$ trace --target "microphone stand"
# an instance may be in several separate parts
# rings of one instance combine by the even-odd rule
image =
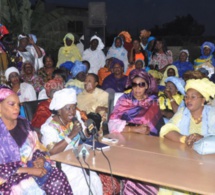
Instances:
[[[93,134],[93,148],[94,158],[96,156],[95,149],[95,140],[96,142],[95,138],[95,134]]]

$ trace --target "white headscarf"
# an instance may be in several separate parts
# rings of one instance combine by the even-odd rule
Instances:
[[[49,108],[51,110],[56,110],[56,111],[61,109],[62,108],[66,105],[71,104],[76,104],[77,102],[76,93],[74,89],[70,88],[65,88],[63,89],[58,91],[54,93],[53,99],[51,101]]]
[[[19,76],[20,74],[18,69],[14,67],[12,67],[8,68],[5,72],[5,76],[7,81],[9,81],[9,75],[14,72],[16,72]]]
[[[98,45],[97,49],[100,50],[102,50],[104,47],[104,45],[102,41],[98,36],[95,35],[91,37],[90,41],[94,40],[92,39],[97,39],[98,41]]]
[[[183,52],[187,54],[187,59],[186,60],[188,63],[189,59],[189,51],[186,49],[184,49],[180,51],[180,54]]]

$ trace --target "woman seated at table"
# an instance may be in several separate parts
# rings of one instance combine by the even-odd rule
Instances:
[[[131,92],[127,94],[126,93],[121,96],[117,102],[112,113],[111,114],[108,126],[110,132],[128,132],[145,134],[149,134],[158,136],[161,126],[164,124],[159,106],[157,102],[157,85],[155,79],[149,74],[143,70],[138,70],[134,69],[130,74],[128,79],[127,86],[132,88]]]
[[[180,142],[188,146],[192,147],[193,143],[201,139],[205,136],[211,134],[215,135],[215,122],[214,118],[215,114],[215,110],[214,107],[205,104],[212,96],[214,99],[215,91],[215,86],[212,82],[205,78],[203,79],[192,79],[187,81],[185,88],[186,94],[184,98],[185,100],[186,107],[181,107],[178,111],[173,117],[166,125],[161,128],[160,136],[176,142]],[[161,189],[162,194],[167,194],[167,190]]]
[[[178,107],[183,105],[183,99],[185,94],[184,90],[185,82],[180,78],[175,77],[171,76],[172,77],[168,77],[165,81],[166,85],[166,87],[164,91],[159,93],[159,103],[162,114],[165,119],[169,119],[177,112],[178,108]]]
[[[54,93],[54,95],[49,107],[51,111],[55,114],[47,119],[45,123],[41,127],[42,138],[42,142],[46,147],[51,155],[57,154],[64,151],[72,148],[78,146],[80,139],[79,131],[81,131],[83,126],[85,129],[83,122],[80,118],[80,113],[76,111],[76,103],[77,103],[75,90],[70,88],[65,88]],[[85,194],[89,194],[89,188],[86,182],[82,169],[77,167],[65,164],[61,164],[62,169],[67,176],[69,182],[72,187],[74,194],[84,195]],[[88,176],[84,170],[88,182],[89,184],[89,175],[91,180],[90,188],[93,194],[102,194],[102,184],[98,175],[94,172],[90,171]],[[77,118],[77,120],[74,120],[75,115]]]
[[[72,194],[71,188],[64,173],[53,167],[51,165],[44,147],[40,144],[35,131],[33,131],[29,123],[26,119],[19,117],[19,99],[15,92],[7,88],[0,88],[0,111],[1,115],[0,122],[0,140],[1,138],[0,147],[0,194],[35,194],[39,195],[50,194],[59,194],[59,190],[63,194]]]

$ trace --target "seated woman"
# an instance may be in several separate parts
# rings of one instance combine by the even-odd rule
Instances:
[[[176,61],[172,63],[177,67],[179,75],[179,77],[181,77],[182,78],[185,72],[190,70],[194,70],[193,65],[190,61],[189,63],[189,51],[186,49],[184,49],[180,51],[179,57],[180,58]]]
[[[8,84],[11,88],[18,96],[21,103],[27,101],[33,101],[37,99],[35,90],[34,89],[32,85],[25,82],[21,82],[20,74],[17,68],[13,67],[9,67],[5,72],[5,76],[8,83]]]
[[[215,114],[215,108],[205,104],[212,96],[214,99],[215,91],[215,86],[212,82],[205,78],[203,79],[192,79],[187,81],[185,88],[186,94],[184,98],[185,100],[186,107],[181,107],[178,111],[168,123],[162,127],[160,132],[160,136],[167,139],[185,144],[190,147],[192,147],[193,143],[201,139],[206,135],[215,134],[215,122],[214,118]],[[162,189],[161,192],[164,192],[161,194],[167,194],[167,190]]]
[[[88,115],[90,112],[94,113],[98,113],[101,115],[102,119],[103,122],[107,120],[108,104],[108,93],[105,91],[101,89],[97,88],[97,87],[99,80],[97,75],[93,73],[89,73],[86,78],[84,86],[85,90],[77,96],[77,106],[81,111],[85,111]]]
[[[0,161],[0,194],[35,194],[39,195],[48,194],[59,194],[59,190],[64,194],[72,194],[71,188],[64,173],[51,166],[47,153],[39,142],[36,132],[33,131],[29,123],[26,119],[19,117],[19,99],[15,92],[7,88],[0,88],[0,111],[1,115],[0,122]]]
[[[56,78],[56,79],[49,80],[45,85],[45,89],[48,99],[43,101],[40,103],[39,104],[31,122],[32,122],[32,126],[35,128],[40,129],[42,124],[44,124],[47,119],[51,116],[51,111],[50,113],[49,107],[51,100],[52,99],[55,92],[61,89],[63,89],[63,82],[59,79]]]
[[[30,84],[34,87],[35,91],[39,93],[43,88],[44,83],[42,78],[35,73],[35,71],[33,63],[29,61],[27,61],[23,63],[22,68],[22,72],[20,73],[22,73],[21,77],[23,81]]]
[[[149,134],[158,136],[161,126],[164,124],[157,100],[157,96],[156,95],[158,91],[156,82],[152,76],[147,73],[143,70],[134,70],[130,73],[127,84],[127,87],[132,87],[132,91],[128,94],[124,94],[119,98],[113,111],[111,114],[108,126],[110,132],[129,132],[134,133]]]
[[[76,111],[76,93],[74,89],[66,88],[59,91],[55,92],[52,100],[49,107],[51,111],[55,114],[49,118],[41,127],[42,138],[42,142],[46,147],[51,155],[56,154],[75,147],[78,146],[80,139],[79,131],[81,131],[83,126],[85,129],[83,122],[80,118],[80,113]],[[89,189],[84,176],[82,169],[77,167],[65,164],[61,164],[62,169],[67,176],[69,182],[72,187],[74,194],[84,195],[85,194],[89,194]],[[102,184],[100,180],[98,175],[94,172],[90,171],[90,175],[91,183],[90,187],[93,194],[102,194]],[[89,175],[85,174],[88,180],[89,182]],[[74,117],[77,117],[77,120],[74,120]]]
[[[172,77],[168,77],[165,81],[166,85],[166,87],[164,91],[159,93],[159,103],[162,114],[165,119],[169,119],[177,112],[179,105],[182,106],[181,104],[183,104],[183,99],[185,94],[184,90],[185,82],[180,78],[175,77],[171,76]]]

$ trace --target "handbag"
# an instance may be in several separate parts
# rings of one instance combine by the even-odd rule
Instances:
[[[207,136],[201,139],[193,144],[193,149],[198,153],[202,155],[211,154],[215,153],[215,135],[211,135]]]

